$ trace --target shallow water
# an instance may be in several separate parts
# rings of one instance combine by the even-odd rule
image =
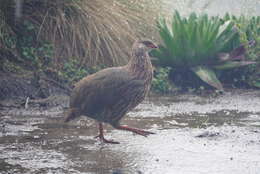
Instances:
[[[187,94],[169,97],[151,97],[141,104],[124,119],[121,123],[152,131],[157,133],[146,138],[138,135],[113,129],[106,125],[106,138],[120,141],[119,145],[104,144],[93,138],[97,133],[96,123],[92,120],[84,118],[66,124],[62,123],[63,115],[59,107],[46,110],[11,110],[5,109],[1,110],[0,121],[0,174],[11,173],[53,173],[57,174],[68,173],[105,173],[118,173],[156,174],[160,173],[169,174],[223,173],[246,174],[258,174],[260,170],[260,91],[244,91],[238,90],[215,97],[201,97]]]

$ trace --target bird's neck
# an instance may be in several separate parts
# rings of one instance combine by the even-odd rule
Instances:
[[[152,66],[151,61],[147,52],[142,49],[137,49],[132,51],[132,57],[128,64],[126,65],[129,71],[132,75],[136,76],[136,78],[145,80],[150,82],[152,78],[153,73],[153,69]]]

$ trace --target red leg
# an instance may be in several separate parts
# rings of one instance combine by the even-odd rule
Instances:
[[[104,138],[103,128],[103,124],[101,123],[99,123],[99,135],[94,138],[101,138],[99,139],[105,143],[115,144],[119,144],[119,142],[111,141],[113,140],[108,140]]]
[[[125,125],[120,125],[116,127],[116,129],[130,131],[135,133],[146,137],[147,136],[150,134],[155,134],[155,133],[147,131],[141,130],[143,129],[132,128]]]

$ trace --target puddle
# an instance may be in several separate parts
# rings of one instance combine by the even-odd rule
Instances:
[[[97,135],[97,128],[94,121],[84,118],[65,124],[61,121],[63,117],[61,109],[42,110],[30,115],[30,111],[18,110],[5,110],[0,115],[0,173],[22,173],[29,174],[50,173],[61,174],[65,173],[72,174],[112,173],[117,174],[156,174],[160,173],[169,174],[223,173],[244,174],[257,174],[260,170],[260,106],[260,91],[235,91],[213,98],[208,98],[189,95],[182,95],[170,97],[151,97],[140,105],[125,118],[121,123],[152,131],[157,133],[146,138],[127,132],[116,130],[107,125],[105,127],[105,138],[120,141],[120,145],[103,144],[93,137]]]

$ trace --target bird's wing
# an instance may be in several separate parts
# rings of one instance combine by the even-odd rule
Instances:
[[[89,116],[103,111],[106,109],[113,108],[113,106],[121,100],[125,104],[129,104],[127,103],[132,101],[131,97],[134,97],[138,91],[142,91],[142,88],[144,88],[144,82],[141,80],[137,80],[126,71],[120,68],[109,68],[89,76],[83,79],[77,83],[72,93],[71,97],[70,106],[78,108],[82,111]]]

